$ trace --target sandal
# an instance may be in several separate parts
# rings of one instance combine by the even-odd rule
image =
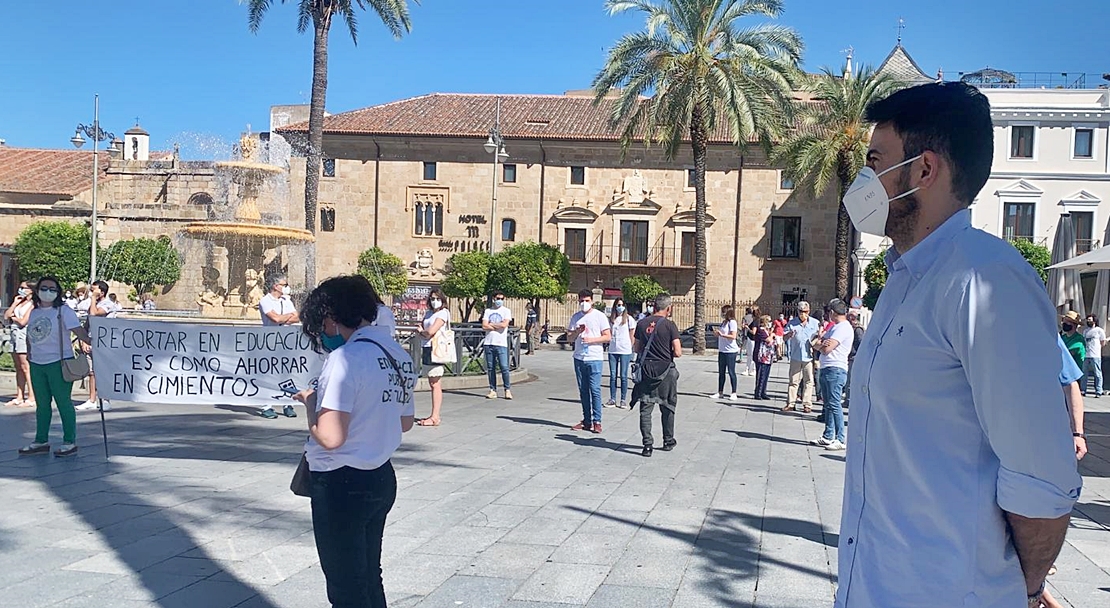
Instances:
[[[16,407],[27,408],[33,408],[37,406],[36,402],[34,401],[28,401],[24,400],[19,406]]]
[[[804,413],[812,413],[812,408],[810,407],[804,407],[803,412]]]
[[[17,398],[14,398],[4,404],[5,407],[23,407],[24,401]]]
[[[427,427],[434,427],[439,426],[439,421],[434,422],[429,418],[417,419],[416,423],[418,426]]]

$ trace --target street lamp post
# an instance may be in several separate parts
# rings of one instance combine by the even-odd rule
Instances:
[[[493,177],[490,222],[490,254],[496,253],[496,245],[497,241],[496,234],[496,212],[498,177],[497,172],[499,163],[503,163],[509,156],[504,148],[504,141],[501,135],[499,123],[500,117],[500,98],[498,97],[496,103],[495,121],[489,132],[489,137],[483,147],[486,152],[493,155]]]
[[[99,125],[99,96],[94,94],[94,120],[92,125],[78,124],[74,135],[69,141],[78,149],[82,147],[86,141],[82,135],[83,134],[91,139],[93,143],[93,174],[92,197],[91,241],[90,284],[97,279],[98,185],[99,168],[98,145],[100,141],[109,141],[111,150],[118,152],[122,151],[122,143],[114,134],[102,130]]]
[[[870,252],[867,248],[862,245],[852,252],[852,256],[854,259],[854,263],[856,270],[857,279],[854,291],[853,297],[857,296],[861,296],[864,289],[864,272],[863,261]]]

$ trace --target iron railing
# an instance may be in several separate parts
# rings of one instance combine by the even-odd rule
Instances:
[[[1088,74],[1080,72],[1007,72],[999,70],[986,69],[973,72],[959,72],[958,76],[961,81],[979,88],[996,89],[1000,88],[1017,89],[1092,89],[1106,86],[1106,81],[1110,79],[1110,74]]]
[[[455,333],[456,363],[445,365],[445,375],[455,376],[474,375],[485,375],[487,371],[483,342],[486,332],[480,327],[452,324],[451,328]],[[415,327],[407,326],[398,326],[396,339],[409,353],[413,361],[417,374],[422,373],[423,363],[423,345],[425,338],[418,334]],[[518,369],[520,362],[520,343],[521,339],[520,328],[510,326],[508,330],[509,350],[509,364],[510,370]]]

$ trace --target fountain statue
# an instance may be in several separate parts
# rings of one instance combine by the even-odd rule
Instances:
[[[190,222],[181,229],[187,237],[209,242],[227,250],[227,290],[218,283],[219,271],[214,268],[206,268],[205,291],[198,296],[197,303],[203,316],[240,317],[256,314],[258,302],[263,295],[265,258],[266,252],[282,246],[311,243],[316,239],[308,230],[264,224],[258,206],[258,199],[266,181],[283,173],[285,169],[257,161],[258,142],[249,132],[240,139],[238,160],[215,163],[216,172],[225,174],[236,188],[239,201],[232,222],[214,221]]]

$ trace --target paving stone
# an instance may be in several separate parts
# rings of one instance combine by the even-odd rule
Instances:
[[[587,608],[610,608],[620,606],[624,606],[640,608],[670,608],[674,595],[674,591],[670,590],[646,587],[623,586],[604,584],[598,588],[587,604]]]
[[[586,604],[604,580],[609,571],[607,566],[572,564],[545,563],[517,590],[511,599],[518,600],[580,604]]]
[[[543,545],[522,544],[503,542],[498,542],[474,557],[471,562],[460,570],[461,574],[477,576],[525,580],[550,557],[555,547]]]
[[[503,605],[520,585],[522,581],[502,578],[457,575],[450,578],[416,605],[423,608],[497,608]]]

